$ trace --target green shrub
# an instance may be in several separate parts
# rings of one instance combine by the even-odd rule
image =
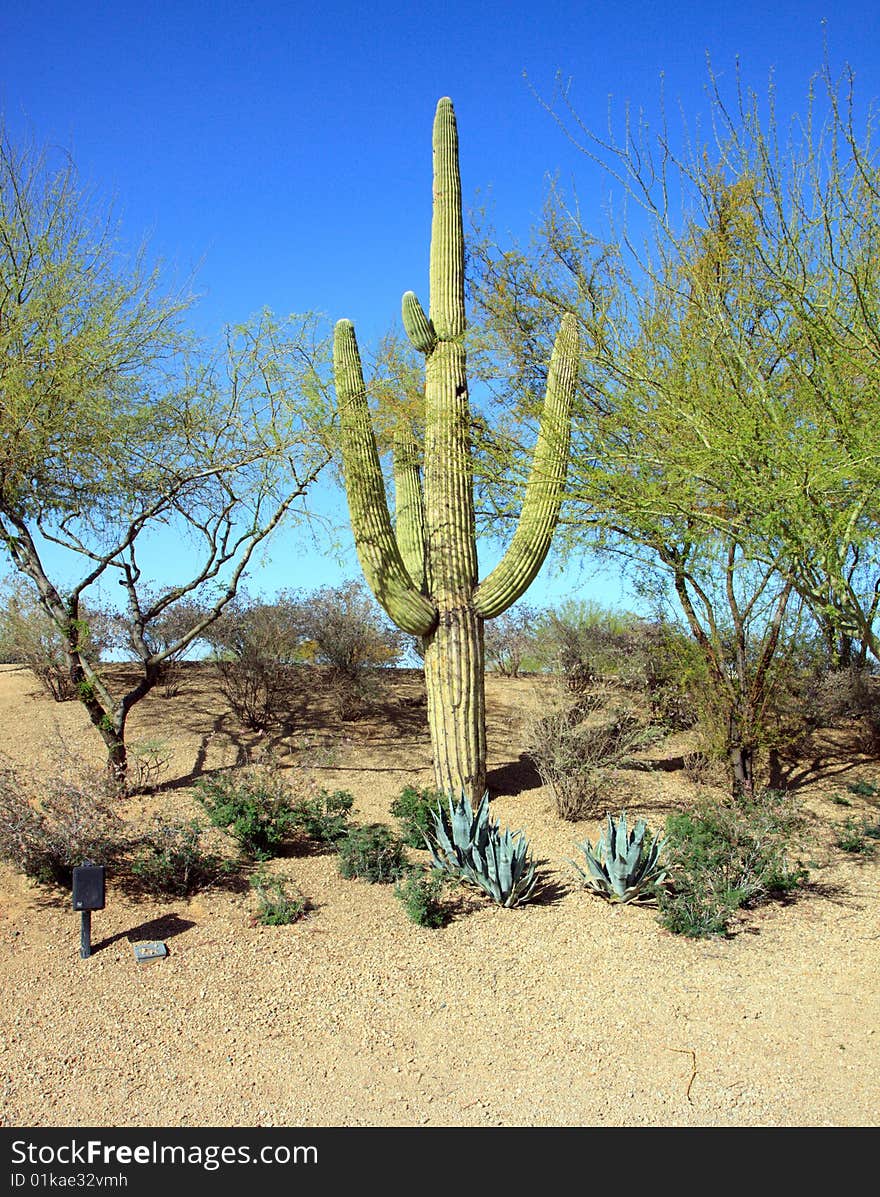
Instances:
[[[184,897],[190,895],[232,875],[235,871],[234,863],[218,855],[204,852],[201,843],[204,828],[195,820],[187,822],[168,822],[158,817],[155,829],[144,837],[129,867],[130,873],[137,887],[148,892]]]
[[[347,833],[349,816],[353,805],[353,796],[347,791],[338,790],[330,793],[325,789],[321,789],[316,796],[296,800],[291,807],[291,827],[300,832],[311,840],[323,844],[334,844]]]
[[[672,887],[659,891],[660,922],[673,933],[696,937],[725,933],[736,911],[800,887],[808,876],[800,861],[793,862],[790,855],[804,823],[798,807],[789,796],[779,791],[763,790],[750,800],[728,801],[705,800],[691,811],[668,816],[666,828],[666,860]]]
[[[198,782],[197,797],[207,812],[213,825],[228,829],[243,855],[251,859],[265,860],[277,855],[284,840],[290,835],[294,822],[291,791],[281,778],[271,769],[248,768],[231,774],[224,774]]]
[[[854,854],[872,855],[876,847],[872,841],[880,839],[880,822],[873,822],[864,817],[858,822],[851,815],[840,827],[836,841],[836,845],[842,850]]]
[[[112,811],[105,778],[52,776],[48,777],[31,776],[12,766],[1,766],[0,771],[0,858],[8,860],[36,882],[71,888],[73,868],[88,862],[104,866],[113,862],[128,846],[122,831],[122,823]]]
[[[375,823],[350,828],[345,837],[338,842],[339,866],[340,873],[347,878],[359,878],[374,883],[389,883],[400,878],[405,874],[407,867],[403,841],[384,824]]]
[[[443,874],[435,870],[428,872],[413,872],[395,887],[395,895],[401,902],[409,918],[418,925],[431,928],[437,928],[445,925],[448,920],[448,913],[440,900],[444,882]]]
[[[869,798],[874,797],[878,794],[878,789],[872,784],[863,780],[858,781],[848,785],[848,791],[856,795]]]
[[[406,786],[392,802],[390,809],[391,814],[399,820],[401,832],[404,842],[411,847],[424,849],[433,826],[432,813],[438,809],[445,810],[444,805],[445,796],[442,791],[427,786],[419,790],[412,786]]]
[[[288,925],[299,920],[310,909],[308,900],[294,886],[291,892],[289,879],[277,876],[271,877],[259,872],[251,881],[251,886],[257,896],[257,907],[254,914],[254,923],[266,926],[275,926]]]

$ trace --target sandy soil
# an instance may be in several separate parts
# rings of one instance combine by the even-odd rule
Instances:
[[[797,902],[754,910],[726,938],[691,942],[663,931],[651,907],[610,907],[577,888],[568,860],[597,823],[564,824],[520,756],[521,713],[534,698],[535,682],[489,679],[491,783],[495,811],[503,824],[526,829],[550,885],[544,901],[506,912],[478,899],[465,901],[447,927],[432,931],[412,924],[389,887],[341,879],[333,854],[301,856],[274,863],[310,897],[315,909],[293,927],[265,928],[251,924],[252,895],[211,890],[190,900],[131,900],[110,881],[106,909],[93,916],[94,955],[79,958],[79,920],[66,895],[34,887],[7,865],[0,866],[0,1126],[877,1126],[880,1121],[878,860],[848,856],[834,847],[834,825],[868,806],[845,811],[830,800],[852,781],[880,779],[878,763],[830,756],[800,769],[810,821],[811,887]],[[428,745],[417,675],[403,675],[379,716],[353,724],[334,723],[319,692],[305,698],[276,749],[292,777],[311,773],[324,785],[351,789],[358,821],[392,821],[388,804],[406,782],[430,782]],[[135,711],[130,739],[159,735],[174,748],[163,790],[127,799],[119,813],[136,824],[154,812],[196,814],[190,786],[195,772],[229,766],[266,746],[237,728],[205,670],[192,669],[176,698],[152,696]],[[0,670],[0,750],[19,763],[47,765],[63,744],[66,757],[100,764],[100,745],[79,706],[45,701],[28,672],[4,666]],[[626,772],[628,807],[658,824],[694,790],[681,770]],[[131,942],[151,937],[168,943],[167,959],[137,964]],[[671,761],[675,744],[658,750]]]

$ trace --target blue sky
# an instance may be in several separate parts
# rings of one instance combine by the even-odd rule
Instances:
[[[854,0],[730,4],[630,2],[584,4],[561,0],[416,5],[373,0],[372,4],[273,2],[29,2],[4,5],[0,21],[0,104],[10,133],[69,148],[82,177],[115,203],[125,236],[134,244],[148,233],[152,252],[183,277],[193,270],[201,298],[191,322],[208,336],[266,306],[280,314],[314,309],[354,320],[363,339],[377,336],[398,316],[400,295],[409,288],[426,295],[430,202],[430,127],[437,98],[451,95],[459,122],[465,203],[490,196],[498,230],[523,237],[539,213],[548,174],[576,181],[582,204],[594,204],[598,232],[609,186],[573,150],[529,90],[550,94],[557,72],[570,79],[572,102],[588,127],[604,128],[610,97],[617,113],[627,103],[656,112],[662,75],[667,99],[694,115],[703,106],[707,52],[723,82],[740,56],[746,81],[762,93],[773,70],[781,118],[803,107],[809,77],[821,65],[825,38],[832,70],[847,62],[855,69],[859,97],[866,101],[880,94],[880,29],[875,4]],[[317,585],[357,574],[354,557],[341,565],[300,547],[290,530],[274,541],[251,589]],[[543,573],[528,596],[537,603],[576,591],[612,605],[628,601],[618,578],[589,581]]]

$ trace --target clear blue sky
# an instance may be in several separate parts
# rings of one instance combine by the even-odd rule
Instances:
[[[780,118],[803,107],[809,76],[821,65],[825,32],[832,69],[851,63],[862,101],[880,94],[880,27],[875,0],[667,3],[650,0],[590,4],[564,0],[418,4],[373,0],[371,4],[189,1],[7,2],[0,17],[0,105],[11,133],[71,150],[81,176],[115,199],[125,235],[135,244],[148,232],[152,251],[184,275],[197,268],[196,287],[203,297],[192,319],[199,331],[211,334],[267,305],[278,313],[322,310],[332,320],[351,317],[365,340],[380,333],[398,316],[402,291],[426,292],[430,204],[430,129],[436,100],[451,95],[458,115],[465,203],[490,193],[499,230],[523,236],[540,211],[546,177],[576,178],[582,204],[595,202],[595,227],[601,231],[608,181],[593,176],[537,102],[526,83],[549,95],[557,72],[571,78],[573,103],[588,127],[603,129],[610,101],[656,111],[662,74],[668,103],[680,101],[688,115],[702,107],[708,51],[716,72],[729,79],[739,55],[747,82],[763,93],[772,69],[778,90]],[[315,585],[357,574],[355,559],[343,567],[297,550],[288,532],[271,544],[271,560],[251,582],[252,589]],[[539,602],[585,587],[581,593],[615,605],[627,600],[616,579],[584,584],[542,574],[529,596]]]

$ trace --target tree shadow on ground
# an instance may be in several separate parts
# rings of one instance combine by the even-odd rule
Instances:
[[[341,715],[333,682],[322,666],[295,667],[294,679],[279,698],[278,710],[264,728],[247,727],[228,706],[220,712],[216,708],[218,689],[209,676],[203,678],[200,686],[190,685],[188,704],[175,713],[177,729],[199,737],[192,767],[184,774],[149,788],[170,791],[188,788],[202,776],[236,767],[272,762],[303,765],[311,769],[353,769],[335,760],[340,749],[362,744],[372,752],[397,751],[406,743],[427,748],[428,732],[423,678],[414,671],[377,672],[370,682],[368,692],[352,705],[349,715]],[[210,744],[220,742],[235,753],[234,764],[206,768]],[[400,772],[400,767],[358,765],[355,771]]]

